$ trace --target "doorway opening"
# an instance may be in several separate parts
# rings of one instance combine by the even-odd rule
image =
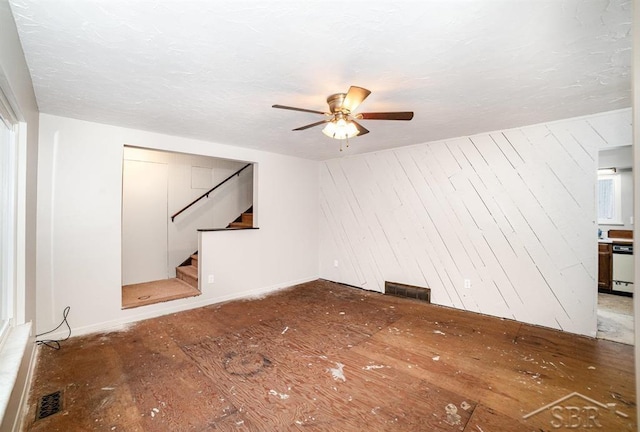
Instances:
[[[198,257],[198,229],[226,228],[244,214],[253,209],[253,164],[249,162],[129,146],[124,146],[123,158],[122,223],[122,308],[126,309],[200,295]]]
[[[598,214],[598,303],[597,311],[598,321],[597,338],[634,345],[634,324],[633,301],[634,290],[633,259],[633,203],[632,146],[623,146],[599,151],[598,164],[598,191],[596,203]],[[631,262],[631,268],[627,263]]]

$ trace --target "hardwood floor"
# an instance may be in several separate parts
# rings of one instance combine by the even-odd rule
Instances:
[[[537,327],[354,289],[325,281],[315,281],[259,299],[229,302],[141,322],[126,331],[72,338],[58,351],[41,348],[32,391],[26,427],[31,431],[468,431],[478,432],[501,431],[582,430],[601,425],[600,431],[636,431],[633,347],[609,341],[586,338]],[[37,402],[42,396],[62,389],[64,408],[58,413],[35,422]]]

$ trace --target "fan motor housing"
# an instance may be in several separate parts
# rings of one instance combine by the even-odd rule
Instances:
[[[327,98],[327,102],[329,106],[331,113],[341,112],[346,113],[350,112],[342,107],[344,101],[346,97],[346,93],[338,93],[331,95]]]

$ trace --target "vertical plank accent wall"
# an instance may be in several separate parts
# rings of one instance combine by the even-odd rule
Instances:
[[[320,165],[320,274],[323,278],[381,292],[386,280],[431,288],[433,303],[593,336],[596,330],[597,273],[597,232],[595,199],[598,149],[630,143],[630,110],[621,111],[436,142],[326,161]],[[614,123],[626,125],[613,131],[609,126]],[[351,145],[367,145],[363,138]],[[464,287],[468,278],[471,287]]]

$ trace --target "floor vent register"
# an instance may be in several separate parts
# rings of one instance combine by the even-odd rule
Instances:
[[[44,396],[39,400],[36,416],[36,421],[43,419],[59,412],[62,408],[62,391],[57,391],[50,394]]]

